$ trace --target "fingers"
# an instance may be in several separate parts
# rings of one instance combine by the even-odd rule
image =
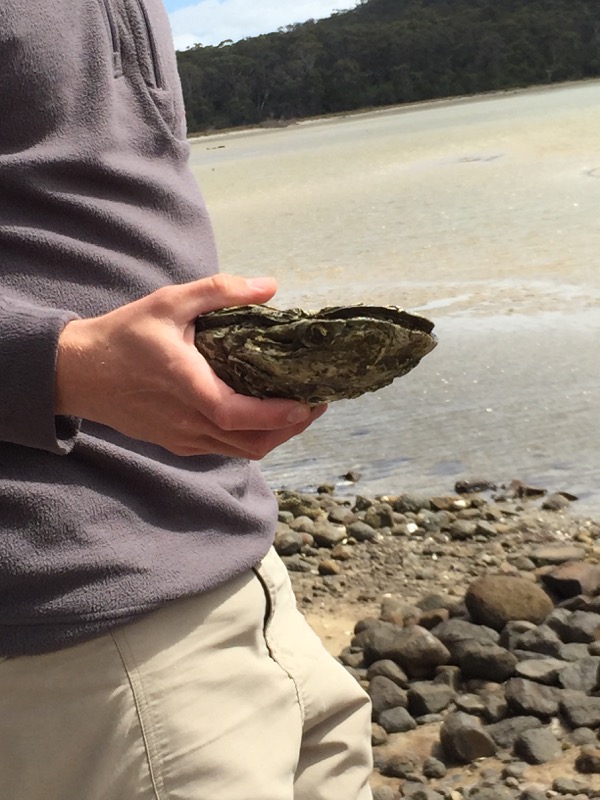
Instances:
[[[206,425],[201,426],[206,430],[194,440],[194,436],[188,436],[185,443],[172,449],[177,455],[192,456],[211,454],[259,461],[277,447],[306,430],[313,422],[325,413],[327,406],[319,406],[311,410],[308,417],[304,422],[288,427],[284,430],[272,431],[233,431],[228,433],[213,429],[207,432]]]
[[[212,277],[189,283],[167,287],[155,293],[154,298],[156,309],[159,316],[168,318],[179,325],[186,325],[198,315],[230,306],[264,303],[273,297],[277,289],[277,284],[274,278],[264,277],[250,279],[224,274],[218,274]]]
[[[272,431],[311,421],[314,417],[315,410],[305,404],[292,400],[276,398],[261,399],[239,394],[217,377],[203,356],[194,351],[192,362],[186,365],[187,375],[192,393],[184,400],[197,409],[222,431]]]

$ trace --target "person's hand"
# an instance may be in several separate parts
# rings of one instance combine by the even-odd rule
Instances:
[[[178,455],[187,456],[214,454],[257,460],[305,429],[324,412],[325,406],[310,408],[292,400],[251,398],[238,394],[218,378],[194,345],[194,320],[200,314],[225,307],[267,302],[276,292],[276,283],[271,277],[251,280],[220,274],[213,277],[186,284],[166,287],[100,317],[70,321],[60,336],[56,372],[55,414],[79,417],[109,426],[130,437],[157,444]]]

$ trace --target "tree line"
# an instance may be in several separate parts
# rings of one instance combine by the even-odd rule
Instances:
[[[306,117],[439,98],[600,76],[600,13],[598,0],[363,0],[354,10],[336,13],[328,19],[292,25],[271,34],[205,47],[199,44],[177,54],[190,133]]]

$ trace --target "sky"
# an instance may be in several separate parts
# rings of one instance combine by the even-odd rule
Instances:
[[[176,49],[185,49],[193,44],[216,45],[227,39],[236,40],[274,31],[289,24],[327,17],[335,11],[347,10],[357,5],[357,0],[281,0],[198,0],[164,0],[171,22]]]

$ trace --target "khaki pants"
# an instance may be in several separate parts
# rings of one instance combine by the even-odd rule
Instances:
[[[257,569],[209,594],[174,602],[136,622],[91,641],[55,653],[0,661],[0,799],[14,800],[370,800],[368,781],[371,769],[369,700],[353,678],[327,653],[296,608],[287,573],[279,558],[272,551]]]

